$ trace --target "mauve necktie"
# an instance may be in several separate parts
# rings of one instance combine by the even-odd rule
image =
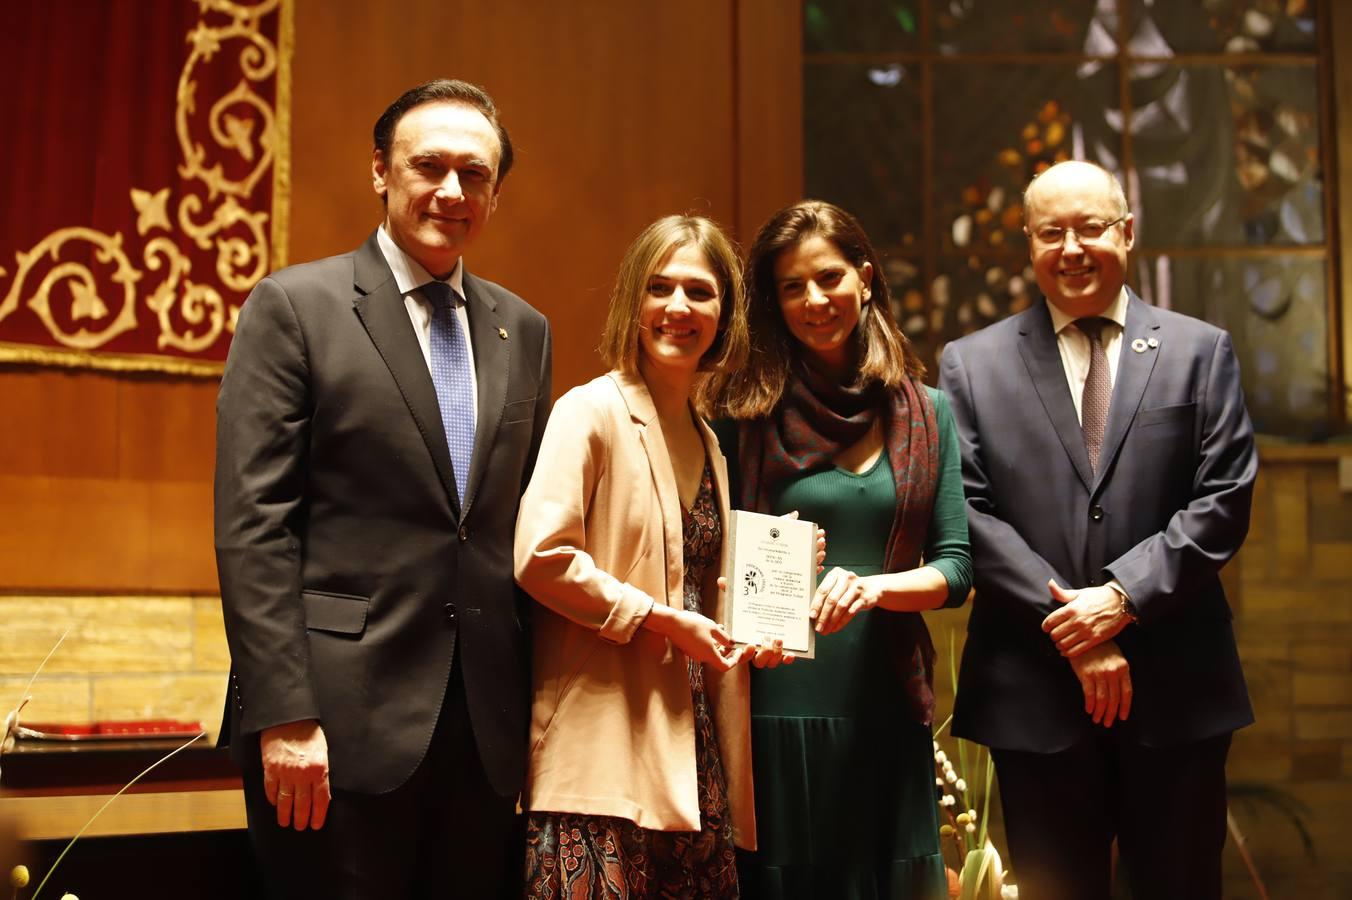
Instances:
[[[1111,320],[1099,317],[1077,319],[1074,324],[1086,335],[1090,343],[1090,363],[1081,398],[1081,419],[1084,442],[1092,469],[1097,471],[1111,397],[1111,375],[1106,353],[1103,345],[1102,330]]]
[[[459,499],[463,504],[469,474],[475,436],[474,408],[468,343],[455,311],[455,294],[450,286],[439,280],[422,285],[421,291],[433,306],[429,339],[430,371],[436,394],[456,480]]]

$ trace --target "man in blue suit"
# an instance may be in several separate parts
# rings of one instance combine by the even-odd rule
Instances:
[[[1114,838],[1136,898],[1220,898],[1221,854],[1226,832],[1225,763],[1232,731],[1253,722],[1219,571],[1239,548],[1247,532],[1257,460],[1235,355],[1227,333],[1198,320],[1147,305],[1125,286],[1127,256],[1134,242],[1134,222],[1120,184],[1108,171],[1086,162],[1065,162],[1036,177],[1025,194],[1025,223],[1035,275],[1046,302],[947,346],[941,361],[941,385],[950,398],[959,429],[977,585],[954,710],[954,734],[989,745],[996,765],[1015,875],[1028,900],[1108,897]]]

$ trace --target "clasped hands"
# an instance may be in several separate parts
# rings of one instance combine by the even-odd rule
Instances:
[[[1127,719],[1131,709],[1133,692],[1129,665],[1113,638],[1122,631],[1129,621],[1122,611],[1122,597],[1113,587],[1101,586],[1070,590],[1063,588],[1053,579],[1047,584],[1052,598],[1063,605],[1043,620],[1042,629],[1052,638],[1061,654],[1067,658],[1081,685],[1085,698],[1085,710],[1096,723],[1110,728],[1114,722]]]

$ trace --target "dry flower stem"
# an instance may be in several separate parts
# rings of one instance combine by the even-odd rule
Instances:
[[[1232,814],[1227,808],[1227,825],[1236,847],[1246,867],[1259,896],[1260,900],[1269,900],[1269,896],[1252,857],[1247,847],[1246,840]]]
[[[206,735],[204,731],[193,737],[146,768],[108,799],[90,818],[81,828],[65,847],[49,869],[43,879],[33,893],[31,900],[36,900],[45,885],[68,852],[99,815],[115,800],[150,772]]]

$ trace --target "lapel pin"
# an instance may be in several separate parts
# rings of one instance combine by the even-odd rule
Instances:
[[[1158,347],[1159,343],[1158,339],[1152,337],[1148,339],[1147,344],[1149,348],[1154,349]]]
[[[1144,339],[1138,338],[1132,341],[1131,346],[1132,350],[1137,353],[1144,353],[1147,348],[1147,343]]]
[[[508,340],[508,333],[506,329],[499,327],[497,330],[498,336],[503,340]]]

